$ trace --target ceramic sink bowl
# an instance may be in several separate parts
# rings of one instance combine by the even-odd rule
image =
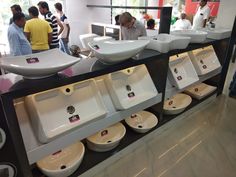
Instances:
[[[186,93],[192,97],[197,99],[200,100],[205,97],[212,93],[213,92],[218,88],[210,85],[204,84],[206,83],[202,83],[197,85],[196,85],[189,88],[184,91]]]
[[[171,98],[165,101],[164,106],[164,114],[169,115],[173,115],[178,114],[184,111],[191,103],[192,102],[192,98],[189,96],[185,94],[180,93],[178,94],[177,94]]]
[[[156,126],[158,122],[158,118],[153,114],[149,112],[145,111],[140,111],[139,113],[133,114],[129,117],[125,119],[125,121],[128,125],[130,127],[135,131],[139,133],[145,133],[147,132]]]
[[[101,95],[94,80],[90,79],[85,81],[65,86],[58,88],[35,94],[27,96],[25,100],[26,107],[36,134],[40,142],[44,143],[48,142],[52,140],[58,136],[72,129],[80,126],[86,123],[106,116],[107,111],[102,100]]]
[[[212,28],[210,29],[206,28],[202,30],[208,33],[207,36],[207,38],[218,40],[226,38],[229,38],[231,35],[232,31],[231,29],[217,28]]]
[[[117,63],[128,59],[136,55],[144,49],[149,42],[148,40],[125,40],[121,41],[94,41],[89,43],[89,46],[94,53],[94,54],[98,59],[99,60],[104,63],[109,64]]]
[[[92,40],[95,41],[97,42],[98,41],[108,41],[115,40],[115,39],[109,36],[98,36],[100,37],[96,37]]]
[[[198,49],[188,52],[188,53],[193,64],[195,68],[198,75],[203,75],[213,71],[221,67],[221,65],[215,52],[213,46],[209,46],[207,47]]]
[[[205,41],[207,36],[207,32],[203,31],[191,30],[175,30],[170,33],[173,35],[180,36],[184,36],[191,37],[190,43],[201,43]]]
[[[118,71],[107,75],[105,79],[105,82],[108,89],[113,102],[116,109],[121,110],[127,109],[143,102],[156,96],[157,96],[158,93],[145,65],[140,65],[136,67],[133,67]]]
[[[91,136],[86,139],[88,148],[94,151],[98,152],[102,152],[109,151],[113,149],[118,146],[122,138],[125,136],[126,130],[123,124],[121,123],[117,123],[107,128],[102,130],[95,134]]]
[[[0,60],[0,67],[10,72],[24,76],[26,78],[35,79],[47,77],[55,74],[80,61],[80,59],[69,55],[60,51],[59,49],[54,49],[34,54],[20,56],[16,56],[2,57]]]
[[[96,34],[90,33],[86,34],[83,34],[79,36],[80,40],[81,43],[83,48],[89,50],[90,49],[88,43],[93,41],[94,39],[95,38],[100,37]]]
[[[38,168],[42,171],[42,173],[49,177],[65,177],[69,176],[74,172],[77,170],[83,159],[85,151],[85,147],[84,146],[81,142],[78,142],[74,144],[51,155],[50,155],[39,161],[37,163]]]
[[[168,73],[168,77],[170,81],[172,84],[173,85],[179,89],[182,89],[198,81],[199,79],[194,67],[190,59],[189,58],[188,53],[184,53],[170,57],[169,68]]]

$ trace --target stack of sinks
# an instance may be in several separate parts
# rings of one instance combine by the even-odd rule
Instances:
[[[205,41],[207,37],[208,33],[204,31],[190,30],[175,30],[170,32],[172,33],[170,34],[177,36],[182,36],[189,37],[191,38],[190,43],[201,43]]]
[[[231,36],[232,30],[233,29],[219,28],[205,28],[201,30],[204,31],[208,33],[207,36],[207,38],[218,40],[226,38],[229,38]]]

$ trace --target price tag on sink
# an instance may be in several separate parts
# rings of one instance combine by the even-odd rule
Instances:
[[[73,117],[72,115],[69,119],[70,122],[72,123],[76,122],[80,120],[80,116],[78,115],[74,115]]]
[[[35,57],[33,58],[27,58],[26,60],[28,64],[32,64],[40,62],[39,61],[39,59]]]
[[[104,130],[101,132],[101,136],[104,136],[108,134],[108,130]]]

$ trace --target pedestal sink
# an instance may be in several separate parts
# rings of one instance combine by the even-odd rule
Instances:
[[[172,36],[173,35],[180,36],[184,36],[191,37],[191,41],[189,42],[194,43],[201,43],[205,41],[208,33],[204,31],[190,30],[173,30],[175,31],[171,31]]]
[[[233,29],[218,28],[205,28],[201,30],[204,31],[208,33],[207,36],[207,38],[218,40],[226,38],[229,38],[231,36],[232,30]]]

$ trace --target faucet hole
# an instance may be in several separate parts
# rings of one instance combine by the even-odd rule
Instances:
[[[141,125],[139,125],[138,128],[143,128],[143,126]]]
[[[174,105],[172,108],[176,109],[176,107]]]
[[[111,143],[113,141],[109,140],[108,139],[107,143]]]
[[[69,93],[71,91],[70,88],[66,88],[66,92]]]
[[[69,106],[67,107],[67,111],[69,114],[73,114],[75,111],[75,107],[73,106]]]
[[[61,170],[62,168],[62,170],[67,168],[66,165],[62,165],[60,168]]]
[[[130,73],[130,70],[128,68],[127,73]]]

